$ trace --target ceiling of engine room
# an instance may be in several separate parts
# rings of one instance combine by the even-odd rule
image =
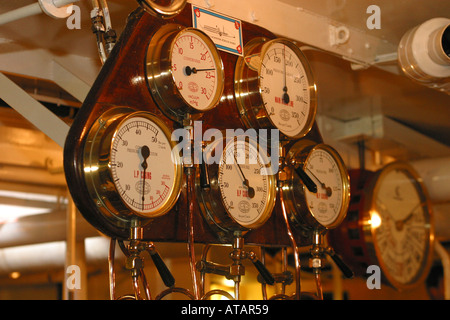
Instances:
[[[351,68],[351,62],[344,57],[326,52],[310,52],[306,54],[311,62],[319,86],[319,113],[344,121],[349,118],[339,119],[344,114],[348,115],[353,107],[343,111],[344,106],[357,104],[360,98],[375,97],[380,104],[383,115],[393,119],[413,130],[450,148],[450,100],[449,96],[414,83],[403,75],[389,72],[373,67],[356,71]],[[261,1],[249,0],[239,1],[231,0],[226,2],[216,1],[191,0],[195,5],[211,6],[211,10],[224,10],[234,3],[240,6],[240,10],[231,9],[225,13],[251,22],[250,8],[256,15],[254,23],[265,26],[264,9],[279,6],[286,12],[294,8],[308,12],[323,20],[347,26],[371,37],[375,37],[395,48],[405,32],[430,18],[441,16],[450,13],[450,2],[443,0],[433,0],[425,2],[421,0],[372,0],[269,0]],[[0,70],[15,74],[25,74],[28,78],[25,82],[29,84],[29,78],[49,78],[47,74],[37,67],[41,61],[37,56],[44,50],[57,59],[72,56],[83,57],[92,61],[96,69],[89,74],[87,82],[93,81],[100,66],[96,45],[89,18],[90,2],[83,0],[77,3],[81,9],[81,29],[71,30],[67,28],[65,19],[53,19],[44,14],[29,17],[0,26]],[[120,35],[125,24],[127,16],[138,6],[135,0],[108,0],[113,26]],[[381,30],[368,30],[366,24],[369,15],[366,11],[369,5],[378,5],[381,11]],[[34,3],[37,0],[18,0],[14,1],[0,1],[0,14]],[[283,14],[272,19],[282,23]],[[314,47],[316,43],[306,43]],[[299,30],[300,41],[303,36]],[[82,68],[78,68],[77,72],[82,72]]]

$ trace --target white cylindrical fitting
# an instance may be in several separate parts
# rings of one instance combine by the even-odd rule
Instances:
[[[433,18],[410,30],[402,37],[398,49],[398,57],[400,66],[405,74],[409,77],[428,86],[450,92],[450,35],[450,19],[446,18]]]

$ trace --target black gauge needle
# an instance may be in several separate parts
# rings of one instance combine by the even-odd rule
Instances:
[[[285,47],[283,49],[283,62],[284,72],[283,70],[284,77],[284,81],[283,92],[282,100],[285,104],[289,104],[290,99],[288,94],[287,92],[288,90],[286,80],[287,75],[286,74],[286,68]]]
[[[295,170],[304,184],[310,192],[315,193],[317,193],[317,185],[312,180],[306,173],[300,165],[299,167],[295,169]]]
[[[145,189],[145,187],[146,171],[148,167],[147,160],[148,156],[149,158],[150,152],[149,147],[145,145],[141,148],[141,154],[143,158],[143,163],[142,161],[141,165],[143,169],[143,175],[142,194],[142,210],[144,210]]]
[[[249,198],[253,198],[255,195],[255,193],[254,188],[250,187],[248,179],[247,180],[237,160],[235,153],[233,153],[234,158],[240,172],[242,176],[243,180],[243,185],[247,187],[248,191]]]
[[[312,175],[319,183],[324,190],[325,188],[326,194],[329,198],[332,194],[332,189],[329,187],[328,187],[317,178],[317,176],[315,176],[313,172],[308,168],[307,168],[308,170]]]
[[[185,67],[185,72],[187,76],[190,76],[192,74],[196,74],[197,72],[206,71],[210,71],[215,70],[214,68],[202,69],[198,69],[194,68],[196,67],[192,68],[188,66]]]

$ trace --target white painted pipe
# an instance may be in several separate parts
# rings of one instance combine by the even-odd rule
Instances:
[[[427,189],[430,196],[431,201],[435,203],[450,202],[450,157],[441,157],[443,158],[423,159],[425,160],[412,161],[411,164],[416,170],[423,180],[424,184]]]
[[[29,5],[4,13],[0,15],[0,25],[6,24],[10,22],[16,21],[24,18],[40,14],[44,12],[48,15],[55,18],[64,18],[69,16],[73,11],[68,12],[64,7],[68,5],[80,1],[78,0],[39,0],[39,1]]]
[[[46,243],[60,241],[65,241],[67,237],[66,230],[67,223],[65,213],[63,210],[45,214],[22,217],[14,221],[1,224],[0,231],[0,248],[14,247],[34,244],[39,243]],[[99,232],[92,226],[78,213],[76,225],[77,235],[77,241],[81,240],[85,238],[98,236]]]
[[[42,10],[38,2],[34,3],[8,12],[0,15],[0,25],[1,25],[14,21],[24,18],[42,13]]]
[[[66,257],[66,241],[53,242],[0,249],[0,275],[7,275],[13,272],[17,271],[24,274],[30,272],[49,271],[64,268]],[[89,265],[107,265],[110,240],[104,237],[85,238],[85,248],[86,260]],[[115,259],[124,259],[124,254],[116,247]]]

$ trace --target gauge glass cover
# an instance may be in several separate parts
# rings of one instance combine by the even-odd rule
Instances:
[[[111,146],[110,157],[110,168],[113,182],[122,200],[133,212],[143,216],[152,216],[161,212],[172,200],[177,177],[178,164],[172,151],[172,146],[167,136],[156,123],[146,117],[137,116],[126,119],[118,127]]]
[[[372,202],[371,219],[371,225],[375,248],[380,259],[383,270],[394,284],[406,285],[416,282],[423,272],[429,258],[430,244],[430,219],[427,202],[415,177],[407,170],[400,168],[385,171],[376,183]]]
[[[197,30],[187,29],[178,34],[173,43],[170,55],[173,80],[177,87],[182,97],[190,107],[200,111],[205,111],[210,109],[216,105],[221,92],[221,74],[222,68],[219,55],[213,43]]]
[[[317,186],[317,192],[313,193],[306,189],[305,195],[308,207],[312,214],[319,223],[326,227],[335,223],[338,218],[342,215],[342,210],[344,206],[345,193],[346,191],[343,185],[345,178],[342,173],[340,166],[334,156],[324,149],[320,148],[315,148],[308,157],[304,169],[306,173],[314,181]]]
[[[259,224],[263,221],[267,220],[271,213],[274,204],[272,192],[273,182],[273,174],[267,165],[269,162],[268,157],[258,150],[258,145],[239,139],[227,142],[220,160],[218,178],[220,189],[222,202],[226,210],[236,222],[245,227],[249,227],[253,225]]]
[[[269,46],[262,57],[260,73],[260,89],[263,103],[272,123],[285,135],[289,137],[294,137],[299,135],[309,126],[311,117],[310,112],[314,112],[311,107],[311,103],[310,76],[305,70],[304,61],[300,60],[299,51],[294,51],[293,45],[289,42],[279,41],[275,41]]]

